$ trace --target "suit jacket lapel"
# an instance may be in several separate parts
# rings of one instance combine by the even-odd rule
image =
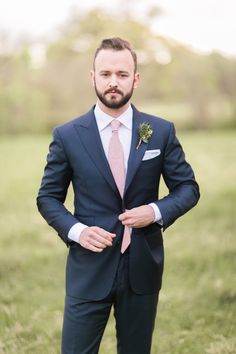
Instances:
[[[128,165],[126,178],[125,191],[126,192],[130,185],[134,177],[141,162],[148,145],[149,144],[142,143],[137,150],[137,147],[139,140],[139,126],[144,120],[141,113],[133,106],[132,105],[133,111],[133,123],[132,134],[131,147],[128,161]]]
[[[82,117],[76,122],[75,127],[80,137],[82,143],[84,147],[87,151],[90,157],[104,178],[111,187],[116,194],[121,198],[117,187],[115,182],[108,162],[104,151],[95,118],[94,114],[93,107],[89,112]]]

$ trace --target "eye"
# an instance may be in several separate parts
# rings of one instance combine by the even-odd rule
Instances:
[[[120,77],[124,78],[128,77],[128,74],[124,73],[122,73],[121,72]]]
[[[100,75],[103,77],[108,77],[109,75],[110,74],[106,72],[102,72]]]

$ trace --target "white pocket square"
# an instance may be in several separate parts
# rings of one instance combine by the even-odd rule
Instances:
[[[160,155],[161,151],[160,149],[156,149],[154,150],[147,150],[144,155],[142,161],[143,161],[155,158],[156,157],[159,155]]]

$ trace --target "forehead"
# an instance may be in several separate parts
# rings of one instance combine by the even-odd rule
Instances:
[[[100,70],[115,71],[126,71],[133,72],[134,70],[134,61],[132,56],[129,50],[126,49],[117,51],[118,50],[102,49],[97,55],[96,59],[95,60],[95,70],[102,71]]]

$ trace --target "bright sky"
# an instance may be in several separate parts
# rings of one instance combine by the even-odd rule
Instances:
[[[226,54],[236,55],[236,0],[167,0],[163,1],[159,0],[123,0],[124,6],[131,5],[142,12],[142,8],[147,8],[151,3],[161,7],[163,13],[156,22],[155,28],[160,33],[176,39],[201,51],[209,51],[216,49]],[[0,2],[0,29],[10,33],[14,38],[25,32],[30,36],[50,35],[64,22],[76,7],[81,8],[90,8],[101,5],[106,8],[114,5],[116,1],[110,2],[106,0],[42,0],[38,1],[28,0],[8,0]]]

